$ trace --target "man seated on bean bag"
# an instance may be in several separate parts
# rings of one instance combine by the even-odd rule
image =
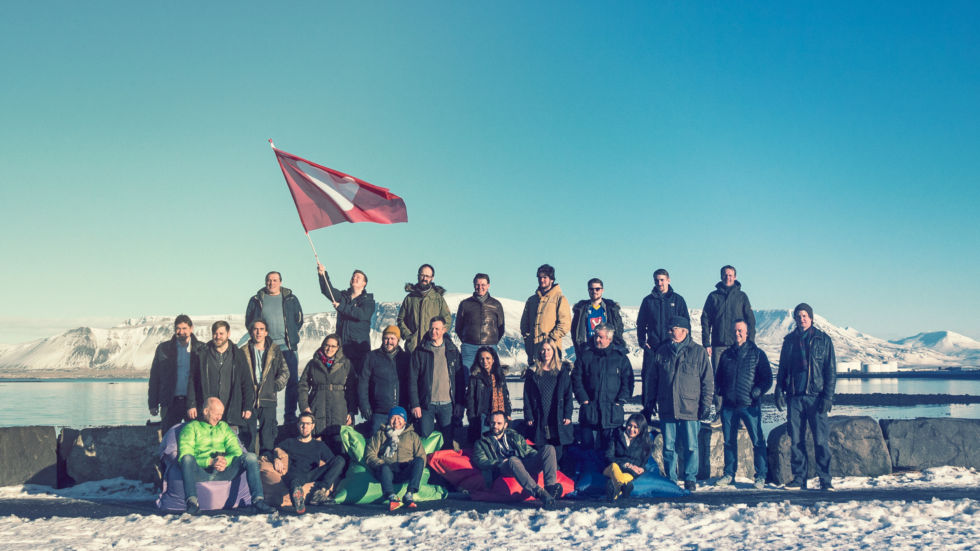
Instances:
[[[474,444],[474,466],[482,472],[486,480],[492,481],[501,475],[515,478],[522,488],[541,501],[546,508],[555,507],[557,498],[562,495],[563,487],[557,483],[557,464],[555,448],[548,444],[542,446],[540,452],[533,449],[524,437],[508,427],[508,421],[503,411],[492,412],[489,420],[491,429]],[[544,472],[544,489],[536,483],[536,479],[539,472]]]
[[[381,483],[383,496],[388,500],[389,510],[393,511],[402,506],[402,502],[394,491],[394,482],[408,480],[408,489],[404,496],[404,504],[410,508],[416,508],[415,495],[419,490],[426,459],[426,454],[419,436],[407,422],[407,412],[402,406],[394,406],[389,412],[389,423],[375,433],[365,447],[364,461]]]
[[[315,423],[315,419],[312,413],[304,412],[299,415],[298,424],[299,437],[284,439],[276,449],[276,457],[274,461],[275,471],[282,476],[282,481],[289,489],[292,503],[297,514],[302,514],[306,511],[304,487],[307,483],[314,482],[310,497],[310,505],[320,505],[332,501],[329,493],[344,469],[345,463],[344,458],[333,454],[326,444],[312,436]],[[282,454],[289,458],[284,462]]]

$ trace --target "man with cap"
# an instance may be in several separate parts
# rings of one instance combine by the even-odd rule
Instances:
[[[836,359],[833,343],[828,335],[813,325],[813,311],[809,304],[801,303],[795,307],[793,314],[796,325],[795,329],[784,338],[776,380],[775,391],[776,406],[781,412],[786,408],[791,442],[791,454],[790,461],[793,478],[786,488],[805,489],[808,470],[808,460],[806,448],[806,423],[813,435],[816,469],[820,490],[833,490],[829,469],[830,463],[830,453],[828,445],[829,430],[828,415],[832,407],[836,381]]]
[[[361,413],[368,422],[368,430],[366,434],[369,439],[383,425],[388,421],[391,409],[396,406],[408,406],[408,390],[410,355],[399,346],[400,330],[396,325],[390,325],[383,330],[381,346],[367,354],[358,383],[359,404]]]
[[[533,363],[538,344],[546,340],[557,350],[562,350],[562,338],[569,332],[571,325],[571,308],[560,287],[555,281],[555,268],[545,263],[538,268],[536,274],[539,285],[535,293],[526,302],[520,324],[520,329],[524,342],[529,365]]]
[[[389,510],[394,510],[402,506],[402,501],[395,492],[393,483],[408,481],[408,486],[404,498],[404,505],[410,508],[416,508],[415,495],[419,490],[426,460],[426,454],[419,436],[407,422],[407,412],[402,406],[396,406],[390,409],[389,423],[377,431],[366,444],[364,458],[366,464],[380,481],[383,496],[388,500]]]
[[[698,435],[700,427],[698,421],[708,419],[714,396],[714,378],[710,360],[704,348],[693,342],[690,336],[690,320],[676,315],[670,322],[671,340],[663,343],[645,358],[642,378],[644,413],[651,417],[659,412],[661,428],[663,435],[663,458],[666,475],[675,483],[682,474],[685,488],[692,491],[696,489],[696,478],[698,470]],[[679,441],[682,446],[682,472],[678,474],[678,451],[676,447]]]

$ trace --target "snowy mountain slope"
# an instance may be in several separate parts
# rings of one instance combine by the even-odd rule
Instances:
[[[14,345],[0,345],[0,372],[6,376],[29,375],[33,372],[56,371],[68,376],[77,370],[106,371],[131,370],[139,374],[148,372],[156,345],[172,336],[172,316],[146,316],[126,320],[118,326],[106,329],[79,327],[48,338]],[[976,365],[980,360],[980,342],[952,332],[921,333],[909,338],[891,342],[848,328],[837,327],[818,314],[814,323],[833,337],[839,362],[849,360],[870,363],[896,361],[903,365],[947,366],[952,365]],[[794,328],[790,310],[756,310],[756,341],[776,362],[784,336]],[[524,302],[498,297],[504,307],[506,319],[505,335],[500,344],[502,362],[516,371],[522,370],[526,362],[519,326]],[[307,315],[302,329],[299,353],[302,363],[309,358],[325,336],[335,331],[336,316],[332,311]],[[243,343],[246,337],[243,315],[194,315],[196,337],[203,341],[210,340],[210,324],[222,318],[230,323],[234,342]],[[638,371],[642,361],[642,352],[637,349],[636,326],[638,307],[623,307],[624,335],[631,361]],[[395,323],[399,306],[396,302],[378,303],[372,323],[372,347],[379,346],[382,328]],[[693,339],[700,343],[700,309],[691,309]],[[450,293],[445,296],[453,314],[468,294]],[[568,356],[573,355],[570,338],[566,337],[563,343]]]

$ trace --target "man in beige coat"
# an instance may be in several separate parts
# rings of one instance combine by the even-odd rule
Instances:
[[[562,350],[561,341],[565,334],[569,332],[572,317],[569,303],[563,295],[560,287],[555,281],[555,271],[552,266],[545,264],[538,268],[537,275],[539,286],[535,293],[526,302],[521,320],[520,329],[525,345],[529,366],[534,359],[537,346],[547,340],[558,350]]]

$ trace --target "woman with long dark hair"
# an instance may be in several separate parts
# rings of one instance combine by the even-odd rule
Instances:
[[[652,442],[644,415],[636,413],[629,416],[625,424],[615,430],[609,442],[606,452],[606,459],[609,463],[603,473],[608,479],[606,487],[606,495],[608,499],[613,500],[617,499],[622,495],[628,497],[633,488],[632,480],[643,474],[652,450]]]
[[[498,411],[504,412],[509,421],[511,417],[511,404],[505,378],[505,372],[500,363],[498,354],[492,347],[482,346],[477,350],[471,370],[466,393],[466,412],[469,424],[469,439],[470,445],[481,437],[483,430],[491,413]]]
[[[555,447],[557,459],[561,459],[564,445],[574,443],[574,434],[571,422],[573,409],[573,403],[571,377],[572,363],[561,360],[561,353],[549,340],[538,344],[533,364],[526,370],[524,378],[524,417],[529,436],[536,446],[550,444]]]

